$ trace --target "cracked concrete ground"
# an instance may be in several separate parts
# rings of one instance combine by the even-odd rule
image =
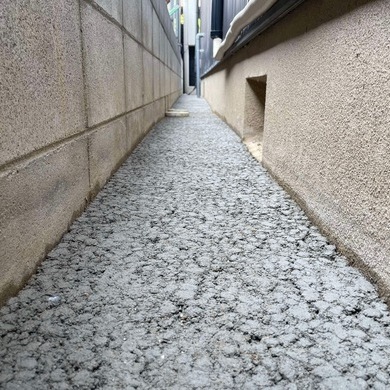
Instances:
[[[212,114],[204,101],[185,96],[176,105],[190,110],[190,118],[168,118],[159,123],[50,254],[27,286],[0,311],[0,388],[5,389],[261,389],[390,389],[390,318],[388,309],[378,296],[374,287],[346,262],[309,221],[301,210],[250,155],[234,133],[220,120]]]

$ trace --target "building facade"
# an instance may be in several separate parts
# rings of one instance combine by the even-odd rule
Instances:
[[[390,41],[390,8],[387,0],[364,0],[340,2],[335,0],[306,0],[276,17],[267,25],[283,2],[279,0],[248,30],[253,31],[257,24],[265,23],[251,39],[244,41],[247,34],[244,30],[219,63],[211,58],[210,7],[202,7],[202,30],[205,34],[202,64],[202,93],[216,114],[225,120],[243,139],[255,139],[262,164],[299,203],[317,224],[344,253],[368,275],[377,282],[383,294],[389,298],[390,284]]]
[[[0,305],[20,288],[36,269],[37,265],[59,240],[68,227],[152,126],[165,115],[166,108],[170,107],[182,92],[181,65],[180,51],[165,0],[64,0],[57,2],[46,1],[2,0],[0,8],[0,257]]]

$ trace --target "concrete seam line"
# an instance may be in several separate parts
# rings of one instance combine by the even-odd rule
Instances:
[[[123,78],[124,82],[123,86],[124,96],[124,100],[125,112],[127,108],[127,90],[126,85],[127,87],[126,67],[126,63],[125,44],[125,35],[122,31],[122,53],[123,71]]]
[[[173,48],[172,43],[169,35],[171,34],[166,31],[166,25],[162,19],[160,19],[160,15],[161,16],[158,12],[158,11],[155,6],[154,2],[152,0],[151,5],[152,3],[152,8],[155,10],[157,17],[160,22],[160,23],[164,30],[168,39],[168,40],[175,52],[175,54],[178,60],[180,60],[180,54],[176,53],[176,51],[174,47]]]
[[[92,0],[81,0],[79,1],[83,1],[91,6],[107,19],[118,27],[126,34],[132,39],[142,46],[142,47],[154,57],[158,58],[152,51],[145,47],[143,43],[137,38],[133,35],[120,23],[110,15],[102,8],[98,5]],[[174,69],[170,67],[168,63],[164,64],[176,74],[179,75]],[[166,37],[169,42],[170,42],[172,48],[172,45],[170,41],[169,37],[166,33]]]
[[[85,49],[84,32],[82,26],[82,15],[81,6],[82,8],[81,1],[83,0],[79,0],[79,11],[80,33],[80,42],[82,67],[83,87],[84,114],[84,118],[85,128],[88,129],[88,96],[87,92],[86,71],[85,63],[86,57]],[[88,186],[90,190],[91,179],[90,164],[90,143],[88,138],[87,140],[87,155],[88,165],[87,170],[88,168]]]
[[[128,111],[122,113],[116,116],[106,120],[87,128],[82,131],[72,135],[44,146],[38,149],[19,157],[7,162],[0,167],[0,175],[9,170],[16,169],[20,164],[28,165],[32,161],[48,152],[53,151],[66,144],[90,135],[99,128],[117,120],[143,108],[170,95],[171,94],[167,94],[159,99],[154,100],[148,104],[144,104],[138,107]]]
[[[79,0],[79,12],[80,34],[80,44],[82,64],[81,63],[82,68],[83,84],[83,90],[84,94],[83,98],[84,102],[84,111],[85,109],[84,116],[85,128],[88,128],[88,111],[87,90],[86,80],[85,63],[85,49],[84,34],[82,26],[81,5],[81,1],[83,0]]]

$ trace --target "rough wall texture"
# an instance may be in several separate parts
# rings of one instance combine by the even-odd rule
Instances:
[[[105,183],[112,173],[142,138],[152,125],[160,119],[181,93],[181,69],[178,49],[164,0],[95,0],[64,0],[59,2],[16,0],[2,0],[0,8],[0,281],[0,305],[23,285],[50,248],[56,243],[74,218]]]
[[[245,135],[245,114],[247,78],[267,76],[263,152],[263,163],[282,185],[289,189],[298,201],[345,253],[379,283],[383,293],[389,297],[390,285],[390,39],[390,10],[388,1],[351,1],[347,2],[310,0],[217,67],[214,72],[203,80],[204,94],[214,111],[222,117],[241,135]]]

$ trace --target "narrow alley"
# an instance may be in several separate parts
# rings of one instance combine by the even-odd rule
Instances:
[[[49,254],[27,286],[0,311],[0,388],[7,390],[26,389],[269,389],[388,389],[390,385],[390,314],[373,286],[336,251],[310,222],[302,211],[249,153],[234,132],[211,112],[206,101],[183,95],[175,105],[190,110],[188,118],[165,118],[155,127],[98,195],[81,217],[75,221],[56,249]]]

